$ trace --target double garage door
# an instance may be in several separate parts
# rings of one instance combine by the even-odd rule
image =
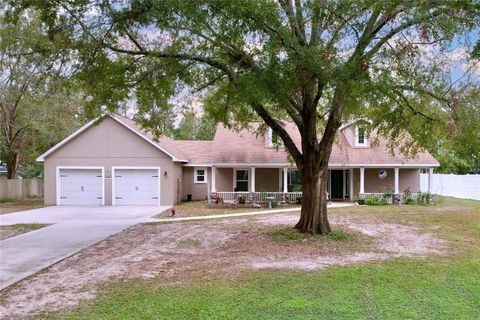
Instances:
[[[59,168],[58,193],[58,205],[101,205],[105,204],[105,183],[103,169],[99,168]],[[158,169],[130,169],[114,168],[112,171],[112,205],[159,205],[159,201],[160,189]]]

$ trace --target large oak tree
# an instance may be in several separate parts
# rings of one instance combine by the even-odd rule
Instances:
[[[61,30],[66,26],[75,26],[76,35],[73,40],[81,43],[79,61],[83,68],[82,78],[91,86],[91,104],[113,106],[121,99],[135,99],[142,115],[168,104],[168,99],[186,86],[207,93],[207,110],[225,123],[246,123],[255,117],[260,118],[281,138],[302,177],[303,197],[301,216],[296,228],[302,232],[328,233],[331,229],[327,218],[326,193],[329,159],[336,135],[343,121],[353,117],[368,117],[381,133],[391,137],[401,135],[404,130],[417,130],[419,140],[426,139],[445,123],[450,109],[449,81],[443,61],[435,58],[455,39],[479,27],[479,1],[457,0],[448,1],[398,0],[277,0],[165,0],[97,1],[73,0],[31,1],[23,1],[20,8],[32,5],[39,9],[52,30]],[[301,144],[297,146],[282,124],[282,120],[294,121],[301,135]]]

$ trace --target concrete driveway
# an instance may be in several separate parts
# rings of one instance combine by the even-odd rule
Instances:
[[[62,207],[54,206],[2,215],[0,215],[0,225],[9,225],[23,223],[48,223],[54,225],[0,241],[0,290],[61,260],[76,253],[82,249],[92,245],[135,224],[148,221],[150,217],[169,208],[164,206],[120,206],[116,207],[108,206]]]

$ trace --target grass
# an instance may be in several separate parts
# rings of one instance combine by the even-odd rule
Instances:
[[[2,240],[25,233],[49,226],[49,224],[33,223],[29,224],[19,224],[0,226],[0,240]]]
[[[272,241],[283,243],[291,241],[316,240],[322,240],[329,239],[339,241],[344,241],[352,239],[352,236],[348,233],[344,231],[340,230],[334,230],[327,235],[323,235],[305,234],[299,232],[295,229],[290,227],[283,227],[279,228],[274,228],[268,231],[267,234]]]
[[[182,202],[174,206],[173,208],[176,212],[176,216],[185,217],[195,216],[214,215],[237,213],[256,211],[272,210],[267,208],[237,208],[233,209],[225,208],[205,208],[203,201],[191,201],[189,202]],[[279,205],[274,209],[300,208],[300,205],[289,204],[287,205]],[[153,217],[157,218],[164,218],[171,215],[170,209],[169,209]]]
[[[99,292],[98,298],[90,303],[85,303],[70,313],[43,314],[39,318],[76,320],[83,319],[389,319],[393,320],[414,319],[477,319],[480,312],[480,220],[480,201],[474,201],[445,198],[438,206],[395,206],[338,208],[332,211],[340,215],[344,212],[373,215],[385,221],[415,226],[447,240],[449,244],[450,254],[446,256],[431,256],[424,258],[405,258],[354,265],[342,266],[311,272],[287,271],[251,271],[236,277],[225,276],[212,282],[206,282],[200,278],[193,282],[165,285],[154,280],[148,281],[135,280],[106,284]],[[299,241],[302,236],[284,228],[272,232],[271,237],[278,237],[283,241]]]
[[[15,199],[11,199],[5,198],[0,200],[0,214],[4,214],[33,209],[40,208],[44,206],[44,202],[43,198],[35,198]]]

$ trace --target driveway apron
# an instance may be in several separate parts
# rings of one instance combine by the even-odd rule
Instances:
[[[31,223],[56,223],[50,226],[0,241],[0,290],[47,267],[135,224],[146,221],[150,217],[168,208],[167,207],[48,207],[34,210],[14,213],[0,216],[0,224]]]

